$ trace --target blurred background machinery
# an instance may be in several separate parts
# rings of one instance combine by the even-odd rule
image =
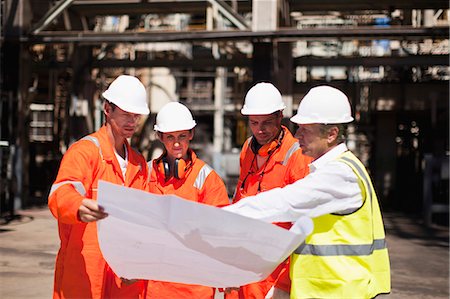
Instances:
[[[449,88],[449,1],[435,0],[362,1],[308,0],[96,0],[92,1],[82,0],[0,0],[1,51],[0,146],[0,211],[3,216],[12,216],[17,209],[46,203],[46,197],[62,156],[72,142],[100,127],[103,121],[100,94],[117,75],[125,73],[138,76],[147,87],[151,115],[143,121],[131,143],[149,159],[161,153],[161,145],[156,141],[153,126],[155,115],[164,104],[170,101],[179,101],[191,108],[198,124],[193,146],[200,156],[216,169],[226,182],[231,197],[239,170],[239,149],[249,134],[246,119],[239,114],[245,93],[256,81],[271,81],[281,90],[287,105],[284,122],[293,132],[295,128],[287,119],[294,113],[299,101],[310,87],[320,84],[330,84],[343,90],[351,100],[356,120],[349,130],[349,145],[368,167],[374,180],[383,208],[422,215],[428,224],[435,222],[448,224]]]

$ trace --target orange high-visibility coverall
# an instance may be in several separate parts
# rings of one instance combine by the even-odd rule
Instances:
[[[107,136],[107,129],[104,125],[99,131],[88,136],[91,140],[82,139],[72,145],[65,154],[62,160],[57,177],[52,187],[48,201],[49,208],[54,216],[58,221],[59,234],[61,243],[56,262],[54,284],[54,298],[145,298],[146,282],[140,281],[130,285],[124,285],[107,264],[102,256],[97,239],[97,226],[95,222],[85,223],[78,220],[78,210],[83,199],[87,198],[96,200],[97,196],[98,179],[134,188],[145,189],[148,178],[148,168],[144,157],[135,151],[127,143],[128,159],[128,164],[124,181],[124,179],[112,145]],[[97,145],[92,141],[92,137],[98,141]]]
[[[255,153],[250,147],[251,137],[247,139],[242,148],[240,156],[240,174],[233,200],[234,203],[247,196],[251,196],[274,188],[285,186],[305,177],[309,172],[309,166],[313,158],[303,155],[297,140],[284,125],[281,130],[284,130],[284,136],[279,147],[271,154],[266,162],[257,170]],[[237,291],[233,291],[225,296],[227,299],[242,298],[263,299],[274,284],[279,288],[287,292],[290,292],[289,265],[288,259],[276,268],[269,277],[262,281],[255,283],[243,286]],[[292,223],[275,223],[278,225],[287,229],[291,228]]]
[[[187,200],[221,207],[229,204],[229,200],[225,185],[219,175],[208,165],[203,161],[199,159],[193,151],[189,150],[191,161],[187,168],[184,177],[178,179],[171,177],[166,182],[164,174],[159,171],[156,163],[159,159],[153,160],[151,169],[150,180],[147,191],[158,194],[174,194]],[[147,299],[184,299],[213,299],[215,291],[212,287],[157,281],[148,281]]]

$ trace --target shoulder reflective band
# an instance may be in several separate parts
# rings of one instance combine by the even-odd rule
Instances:
[[[86,195],[86,191],[83,185],[80,181],[65,181],[55,184],[53,184],[50,191],[49,196],[50,197],[54,191],[60,187],[61,186],[67,184],[71,184],[76,190],[80,195],[84,196]],[[95,144],[98,148],[99,149],[99,153],[103,161],[103,157],[99,141],[96,137],[90,136],[89,135],[80,139],[80,141],[82,140],[86,140],[90,141]]]
[[[356,245],[313,245],[304,243],[297,248],[294,253],[304,255],[329,256],[363,256],[370,255],[375,250],[380,250],[386,248],[386,244],[385,239],[376,239],[372,244]]]
[[[80,181],[65,181],[55,184],[53,184],[50,191],[49,196],[50,197],[54,191],[55,191],[60,187],[64,185],[69,184],[73,185],[73,186],[80,195],[85,196],[86,192],[86,191],[83,185]]]
[[[200,190],[201,189],[202,189],[204,182],[205,184],[206,179],[210,173],[211,173],[212,169],[209,165],[205,164],[201,169],[198,174],[193,186]]]
[[[287,152],[284,158],[282,165],[285,166],[288,162],[288,161],[294,152],[300,148],[299,143],[297,142],[295,142]]]
[[[318,245],[306,244],[304,243],[297,248],[294,252],[297,254],[307,255],[328,256],[336,256],[340,255],[355,256],[360,256],[369,255],[375,250],[380,250],[386,248],[386,243],[385,239],[375,239],[372,244],[356,245]],[[338,160],[342,160],[350,164],[355,168],[359,175],[367,186],[368,192],[369,202],[372,202],[371,186],[370,182],[365,173],[357,163],[351,159],[346,157],[343,157]]]
[[[100,156],[103,161],[103,157],[101,147],[99,142],[97,138],[89,135],[84,137],[83,138],[79,140],[81,141],[82,140],[86,140],[90,141],[96,145],[98,147]]]

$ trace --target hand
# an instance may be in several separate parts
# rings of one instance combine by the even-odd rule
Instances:
[[[120,278],[122,282],[122,283],[128,286],[129,285],[133,284],[138,281],[140,280],[136,279],[127,279],[122,277]]]
[[[108,216],[108,214],[104,212],[104,211],[103,207],[99,206],[95,200],[84,198],[86,199],[83,199],[81,204],[78,210],[78,214],[80,221],[88,223],[88,222],[92,222],[103,219],[104,218]]]

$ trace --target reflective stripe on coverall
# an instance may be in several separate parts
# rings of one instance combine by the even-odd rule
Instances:
[[[237,202],[244,197],[249,196],[278,187],[283,187],[305,177],[309,172],[309,166],[313,158],[303,155],[297,140],[284,125],[281,130],[284,130],[284,136],[281,142],[281,146],[270,155],[268,161],[258,170],[254,170],[255,155],[250,147],[251,137],[247,139],[242,148],[240,156],[240,176],[237,185],[233,202]],[[242,298],[263,299],[276,282],[276,287],[288,292],[290,291],[289,268],[289,259],[277,267],[271,275],[266,279],[260,282],[247,285],[240,288],[239,292],[234,291],[226,295],[226,299]],[[291,223],[275,223],[278,225],[287,229],[291,228]]]
[[[115,155],[113,147],[107,135],[107,129],[104,125],[100,130],[74,143],[63,156],[56,180],[53,185],[49,196],[48,203],[51,212],[58,221],[59,234],[61,243],[55,266],[54,293],[53,298],[141,298],[145,297],[146,283],[141,281],[128,286],[122,284],[120,280],[112,271],[106,263],[102,256],[97,239],[97,226],[95,222],[87,223],[81,222],[78,218],[78,210],[84,198],[97,199],[97,188],[99,179],[133,188],[144,189],[148,178],[147,167],[144,157],[135,151],[127,143],[128,163],[125,181]]]
[[[172,177],[166,182],[164,174],[160,173],[156,164],[157,159],[153,160],[152,164],[148,191],[157,194],[174,194],[188,200],[215,206],[225,206],[229,204],[228,196],[225,185],[219,175],[208,165],[197,157],[193,151],[190,151],[191,159],[191,163],[185,173],[184,178],[178,179]],[[214,288],[204,286],[183,284],[158,281],[148,281],[147,299],[171,299],[175,298],[180,299],[186,298],[187,299],[214,299]],[[206,271],[204,275],[209,275]]]
[[[390,292],[390,270],[388,252],[386,246],[384,228],[377,197],[368,174],[363,164],[348,150],[337,159],[350,166],[358,178],[358,183],[361,189],[363,201],[362,207],[352,213],[343,215],[333,214],[324,215],[313,219],[314,225],[314,230],[292,256],[291,265],[291,277],[292,281],[291,298],[373,298],[378,294]]]

